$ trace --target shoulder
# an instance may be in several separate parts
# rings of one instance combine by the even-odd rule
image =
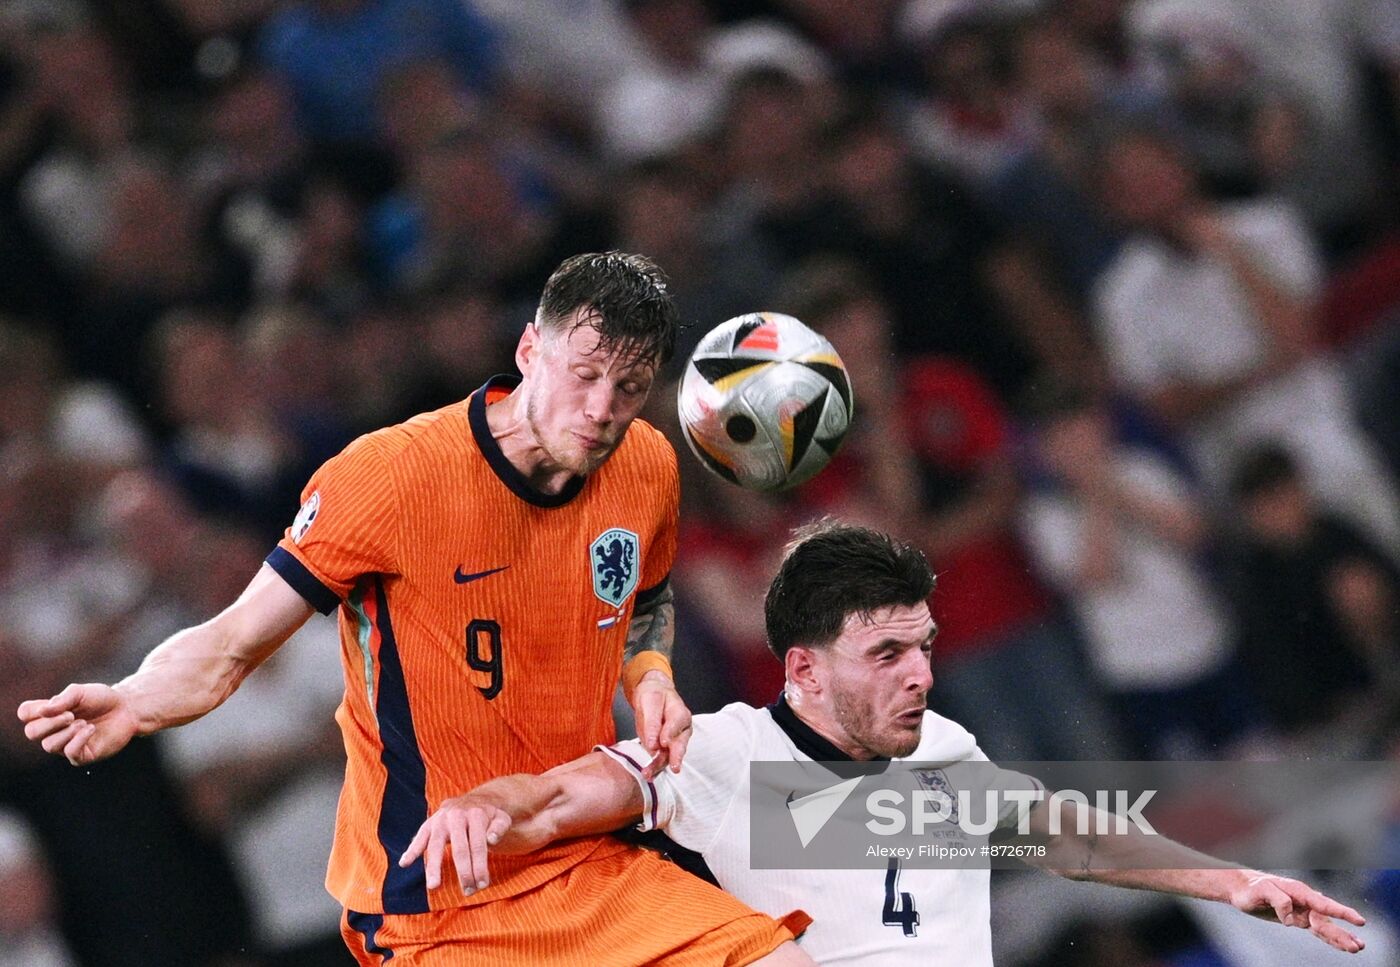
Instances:
[[[1091,298],[1100,311],[1112,312],[1128,307],[1164,268],[1166,263],[1160,245],[1149,239],[1139,236],[1130,238],[1122,244],[1118,254],[1105,268],[1093,286]]]
[[[715,712],[695,715],[692,722],[694,731],[688,756],[710,763],[705,771],[729,773],[739,768],[745,769],[761,743],[770,732],[782,734],[766,710],[741,703],[733,703]]]
[[[977,745],[974,736],[960,724],[929,709],[925,714],[920,743],[912,755],[904,758],[909,760],[946,762],[972,758],[977,754]]]
[[[701,731],[717,740],[735,742],[744,741],[749,743],[766,728],[776,727],[767,710],[753,707],[744,703],[732,703],[713,713],[703,713],[693,718],[693,725],[698,735]]]
[[[469,431],[466,425],[464,404],[459,402],[437,410],[419,414],[401,423],[375,430],[357,439],[346,449],[362,446],[372,449],[385,461],[400,466],[423,460],[430,462],[436,457],[465,453]]]
[[[1222,210],[1222,216],[1230,230],[1270,272],[1275,282],[1290,287],[1296,296],[1312,297],[1324,284],[1324,269],[1311,232],[1298,210],[1288,203],[1278,200],[1265,199],[1232,204]]]
[[[621,478],[630,486],[639,483],[646,485],[677,481],[679,472],[676,453],[664,434],[645,421],[637,418],[630,426],[621,444],[605,466],[611,475]]]
[[[619,456],[625,451],[633,459],[644,461],[657,461],[674,464],[676,452],[664,434],[649,422],[639,418],[630,425],[623,444],[619,449]]]
[[[1262,199],[1237,202],[1223,206],[1221,210],[1222,216],[1231,229],[1244,237],[1262,240],[1276,239],[1282,237],[1293,238],[1307,235],[1304,223],[1297,210],[1287,203],[1279,200]]]

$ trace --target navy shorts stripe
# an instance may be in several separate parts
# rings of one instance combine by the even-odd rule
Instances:
[[[387,774],[378,827],[378,836],[386,855],[387,868],[383,883],[382,901],[386,914],[423,913],[429,910],[424,864],[422,856],[406,869],[399,866],[399,859],[427,817],[426,780],[425,766],[417,740],[403,672],[382,580],[376,576],[373,587],[376,604],[376,624],[380,639],[378,655],[380,667],[376,697],[376,712],[382,745],[381,759]]]
[[[393,958],[394,952],[389,948],[379,945],[376,939],[377,932],[382,927],[384,918],[382,914],[365,914],[347,910],[347,922],[350,928],[364,937],[364,946],[367,953],[381,956],[385,963]]]
[[[318,611],[323,614],[332,614],[340,604],[340,598],[334,591],[327,587],[297,558],[281,546],[274,548],[266,559],[266,563],[290,586]]]

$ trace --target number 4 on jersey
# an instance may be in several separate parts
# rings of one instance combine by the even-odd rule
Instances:
[[[901,926],[906,937],[916,936],[920,918],[911,895],[906,892],[898,892],[899,860],[891,857],[885,880],[885,899],[882,913],[884,926]]]

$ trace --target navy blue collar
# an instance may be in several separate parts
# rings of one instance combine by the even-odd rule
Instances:
[[[535,488],[524,474],[509,461],[491,432],[487,417],[487,396],[492,389],[514,390],[522,380],[518,375],[503,374],[493,376],[470,396],[468,403],[468,418],[473,438],[495,474],[507,488],[518,497],[533,505],[545,508],[554,508],[564,505],[578,495],[585,483],[585,477],[573,475],[558,494],[549,494]]]
[[[874,774],[882,771],[889,759],[880,757],[870,760],[856,760],[833,744],[827,739],[800,719],[786,701],[785,694],[780,694],[777,701],[766,707],[773,719],[800,751],[814,760],[825,763],[853,763],[866,768],[858,774]]]

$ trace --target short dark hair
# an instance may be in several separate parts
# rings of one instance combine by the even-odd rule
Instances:
[[[913,546],[871,529],[827,519],[797,529],[765,597],[765,619],[769,646],[781,661],[795,644],[822,647],[836,641],[848,616],[855,614],[867,618],[877,609],[894,606],[913,606],[928,599],[936,580],[924,554]]]
[[[1298,483],[1301,479],[1301,472],[1295,459],[1286,447],[1275,441],[1258,445],[1244,454],[1235,466],[1229,480],[1229,490],[1236,500],[1247,500],[1268,492],[1284,484]]]
[[[548,279],[541,295],[536,321],[544,328],[563,329],[578,309],[590,309],[589,317],[577,323],[596,326],[600,335],[599,349],[604,352],[618,350],[638,358],[655,358],[660,365],[669,361],[674,351],[679,317],[664,273],[653,261],[641,255],[611,251],[577,255],[564,260]]]

